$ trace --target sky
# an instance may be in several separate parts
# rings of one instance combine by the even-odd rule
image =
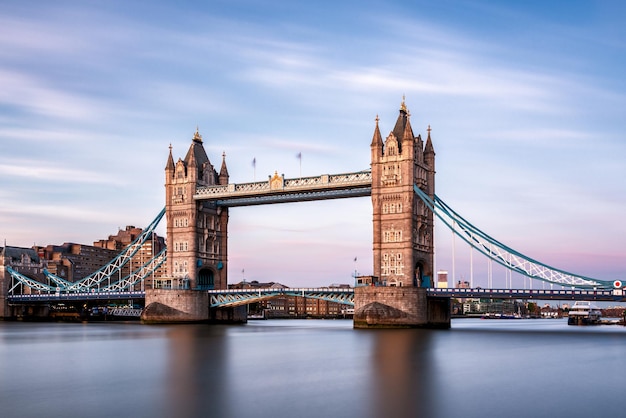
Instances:
[[[566,271],[605,280],[626,279],[626,225],[622,218],[626,208],[626,5],[619,1],[438,1],[418,0],[285,2],[276,0],[180,1],[4,1],[0,3],[0,237],[7,245],[24,247],[72,242],[91,244],[129,225],[148,226],[164,205],[164,169],[171,143],[174,159],[184,156],[198,128],[210,159],[218,167],[224,152],[232,184],[265,179],[275,171],[289,178],[369,169],[371,140],[378,114],[382,136],[391,132],[404,96],[415,134],[425,135],[429,124],[436,155],[436,194],[478,228],[525,255]],[[292,286],[315,286],[351,282],[353,273],[372,274],[372,211],[370,198],[359,198],[230,209],[229,227],[229,283],[245,280],[273,281]],[[475,285],[485,285],[488,262],[475,256],[439,222],[436,226],[436,270],[455,271],[456,281],[473,277]],[[494,270],[494,282],[503,281],[506,273]],[[514,288],[528,285],[520,278],[514,278]]]

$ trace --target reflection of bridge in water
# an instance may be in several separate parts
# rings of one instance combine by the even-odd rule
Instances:
[[[443,202],[434,191],[435,156],[429,129],[426,140],[413,134],[409,114],[403,101],[396,125],[384,141],[377,120],[371,144],[371,170],[288,179],[276,173],[266,181],[238,184],[230,183],[224,154],[221,169],[217,171],[206,156],[201,135],[197,131],[185,158],[174,162],[171,149],[166,166],[166,207],[138,238],[117,257],[92,275],[72,283],[46,271],[44,281],[34,279],[9,266],[4,267],[10,278],[6,299],[10,304],[37,304],[54,301],[145,300],[149,320],[182,322],[211,319],[209,310],[231,312],[222,317],[233,319],[234,312],[243,305],[281,296],[299,296],[355,306],[355,312],[375,325],[424,325],[435,311],[440,325],[449,325],[449,298],[503,298],[553,300],[623,300],[622,282],[595,279],[557,269],[526,256],[484,233]],[[241,206],[359,197],[371,195],[373,211],[373,285],[340,290],[335,288],[228,289],[228,227],[229,209]],[[434,216],[469,245],[487,258],[520,275],[547,283],[557,289],[437,289],[434,282]],[[164,215],[167,220],[167,251],[159,254],[125,277],[119,278],[122,267],[136,254]],[[166,268],[165,276],[155,281],[162,287],[138,293],[130,291],[163,264]]]

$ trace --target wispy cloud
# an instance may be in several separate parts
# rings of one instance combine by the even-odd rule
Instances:
[[[39,76],[30,76],[25,72],[17,72],[0,69],[0,83],[3,87],[0,91],[0,104],[30,114],[55,118],[60,118],[72,120],[85,119],[92,120],[103,111],[100,106],[90,98],[77,94],[73,94],[50,85]]]
[[[36,160],[12,160],[10,163],[0,160],[0,173],[5,179],[18,178],[26,178],[44,182],[48,181],[53,182],[63,181],[64,184],[73,183],[102,184],[122,184],[124,183],[110,176],[106,176],[99,172],[63,167],[53,165],[46,161]]]

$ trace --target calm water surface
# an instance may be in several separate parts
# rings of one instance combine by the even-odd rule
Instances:
[[[451,330],[352,330],[352,321],[294,320],[255,321],[243,326],[145,326],[134,323],[57,324],[0,322],[0,416],[5,417],[419,417],[616,417],[626,414],[626,327],[617,326],[571,327],[562,320],[460,320],[453,320]]]

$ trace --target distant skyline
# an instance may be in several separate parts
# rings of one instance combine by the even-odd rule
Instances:
[[[171,143],[174,158],[184,157],[197,126],[212,164],[219,166],[224,151],[232,183],[259,181],[276,172],[290,178],[369,169],[371,139],[378,114],[383,137],[391,131],[404,95],[415,134],[425,135],[430,124],[436,156],[436,194],[473,224],[514,249],[555,268],[604,280],[626,279],[626,225],[620,220],[626,208],[626,81],[623,76],[626,65],[626,5],[618,1],[531,1],[514,4],[492,1],[368,1],[364,2],[190,1],[25,2],[10,0],[0,3],[0,242],[23,247],[71,242],[90,244],[130,225],[146,227],[164,206],[164,168]],[[351,283],[353,272],[372,273],[372,211],[369,197],[231,209],[229,228],[229,283],[245,280],[274,281],[293,286]],[[452,233],[436,223],[436,268],[452,272]],[[456,280],[469,280],[469,249],[456,239]],[[474,283],[484,287],[487,262],[474,256]],[[495,269],[494,283],[504,283],[504,272]]]

